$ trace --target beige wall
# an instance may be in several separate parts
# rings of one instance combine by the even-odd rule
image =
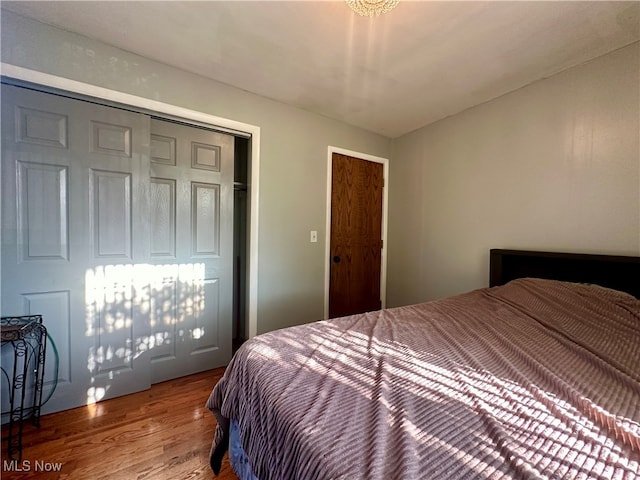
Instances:
[[[640,53],[638,43],[619,50],[423,128],[394,141],[390,177],[388,305],[392,306],[433,299],[488,285],[488,252],[490,247],[639,255],[640,251]]]
[[[263,98],[151,60],[140,57],[104,44],[2,11],[2,62],[150,99],[261,127],[260,189],[259,210],[260,214],[257,323],[258,333],[290,325],[321,319],[324,312],[324,255],[327,155],[329,145],[383,157],[389,157],[391,142],[387,138]],[[318,231],[318,243],[309,244],[309,233],[312,229]],[[247,72],[257,76],[261,72]]]
[[[260,210],[258,292],[258,332],[266,331],[323,317],[327,145],[390,158],[388,300],[390,306],[432,299],[488,284],[488,249],[494,247],[633,254],[640,254],[639,48],[637,44],[605,56],[406,135],[395,141],[248,93],[160,63],[2,11],[2,58],[3,62],[259,126],[261,130]],[[318,230],[319,243],[311,244],[308,240],[310,229]]]

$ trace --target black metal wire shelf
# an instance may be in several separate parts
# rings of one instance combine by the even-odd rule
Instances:
[[[0,317],[0,333],[3,363],[0,367],[2,378],[2,405],[8,405],[9,409],[2,412],[3,423],[8,416],[7,424],[8,456],[12,459],[22,460],[22,437],[24,421],[30,419],[34,425],[39,426],[44,378],[47,332],[46,328],[42,323],[42,315],[23,315],[23,316]],[[11,349],[12,356],[5,355],[5,349]]]

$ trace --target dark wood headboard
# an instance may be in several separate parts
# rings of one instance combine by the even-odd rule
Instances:
[[[491,249],[490,254],[490,286],[498,286],[517,278],[530,277],[561,280],[570,282],[591,283],[629,293],[640,299],[640,257],[549,252],[511,250]]]

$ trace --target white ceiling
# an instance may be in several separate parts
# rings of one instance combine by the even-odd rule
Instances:
[[[394,11],[377,18],[359,17],[341,1],[262,1],[130,2],[98,1],[2,2],[3,8],[101,41],[120,48],[276,100],[394,138],[548,76],[639,40],[640,36],[640,2],[576,1],[402,1]]]

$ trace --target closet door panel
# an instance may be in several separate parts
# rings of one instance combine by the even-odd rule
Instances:
[[[49,347],[45,381],[45,393],[57,383],[56,391],[42,411],[56,411],[148,388],[150,384],[150,363],[145,351],[149,336],[148,289],[140,288],[140,273],[145,271],[149,255],[149,116],[7,85],[2,87],[2,292],[1,305],[2,315],[41,314],[53,342]],[[56,356],[53,343],[56,347],[59,366],[57,379],[52,378]]]
[[[151,327],[154,346],[151,352],[151,367],[152,383],[228,364],[231,357],[232,329],[233,235],[233,172],[234,138],[230,135],[199,128],[151,119],[152,153],[151,164],[156,214],[152,215],[152,268],[160,274],[154,276],[163,280],[152,287],[150,295],[156,307],[152,311]],[[175,298],[175,302],[157,300],[166,297]]]

